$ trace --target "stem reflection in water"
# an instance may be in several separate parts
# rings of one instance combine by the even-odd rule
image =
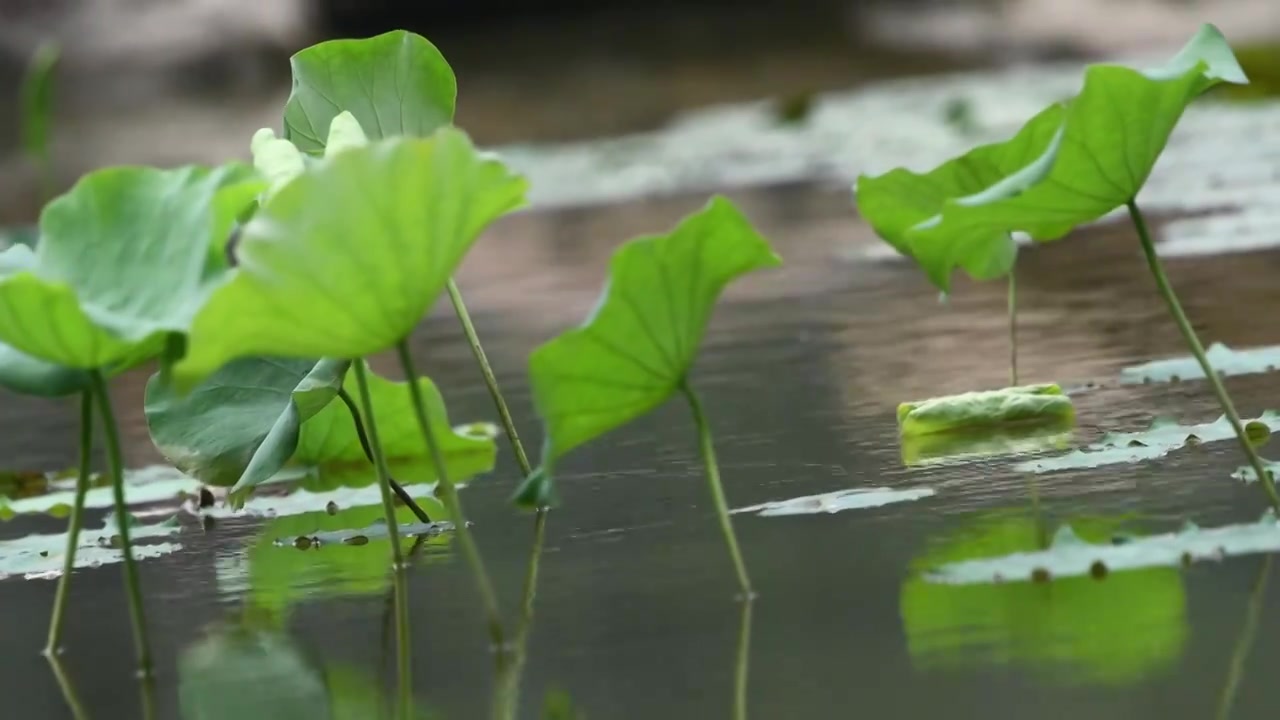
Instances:
[[[1243,625],[1231,658],[1226,684],[1221,695],[1216,716],[1217,720],[1227,720],[1230,716],[1239,688],[1243,680],[1246,662],[1255,641],[1265,595],[1274,555],[1266,554],[1264,558],[1250,594]]]

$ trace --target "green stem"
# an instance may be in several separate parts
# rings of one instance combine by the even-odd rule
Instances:
[[[470,566],[485,609],[491,640],[496,650],[502,651],[504,647],[504,632],[495,592],[479,551],[470,530],[456,487],[449,478],[443,457],[431,428],[430,418],[417,379],[418,377],[406,339],[397,344],[398,356],[407,382],[418,423],[435,466],[440,496],[454,523],[464,557]]]
[[[498,385],[496,377],[481,344],[460,292],[454,280],[451,277],[447,284],[447,290],[456,314],[462,326],[466,339],[479,366],[505,432],[516,456],[524,477],[528,477],[532,472],[532,466],[520,440],[508,407]]]
[[[688,400],[699,435],[701,450],[704,462],[708,484],[720,523],[744,598],[753,598],[754,594],[733,527],[721,480],[710,429],[699,398],[687,381],[681,380],[679,387]]]
[[[521,613],[514,640],[514,653],[509,666],[501,673],[497,717],[514,718],[518,708],[519,686],[527,654],[527,641],[532,625],[541,553],[544,543],[548,508],[539,508],[535,515],[533,540],[523,585]],[[451,277],[447,284],[447,291],[468,343],[481,372],[523,476],[527,477],[534,471],[518,434],[513,419],[456,282]]]
[[[1011,269],[1008,276],[1008,308],[1010,351],[1010,372],[1011,386],[1017,386],[1019,382],[1018,363],[1017,318],[1016,287],[1015,269]]]
[[[1221,694],[1216,720],[1226,720],[1230,715],[1240,685],[1244,676],[1245,665],[1255,640],[1273,558],[1272,554],[1267,554],[1263,560],[1262,566],[1251,590],[1249,602],[1246,610],[1245,621],[1231,658],[1226,686]]]
[[[363,359],[357,359],[353,364],[364,417],[367,419],[370,449],[377,477],[392,550],[393,570],[399,570],[403,565],[403,556],[399,538],[399,527],[391,494],[389,473],[380,441],[376,420],[374,414],[365,365]]]
[[[51,670],[69,708],[74,720],[88,720],[88,714],[80,701],[77,693],[64,667],[54,654],[46,654]]]
[[[734,720],[747,720],[747,698],[752,615],[753,597],[744,598],[736,658],[734,694]]]
[[[97,404],[106,439],[109,470],[111,476],[118,529],[123,549],[123,564],[133,628],[134,643],[138,659],[139,671],[145,682],[152,675],[152,666],[138,573],[131,541],[127,507],[124,491],[124,466],[120,441],[111,401],[105,378],[99,370],[92,370],[90,374],[91,388]]]
[[[371,446],[359,411],[354,400],[344,388],[339,388],[338,396],[346,406],[352,418],[359,441],[366,457],[370,463],[374,463],[374,458]],[[395,494],[413,513],[420,522],[427,524],[431,522],[430,518],[421,508],[408,492],[392,477],[388,476],[388,483]]]
[[[60,650],[62,632],[62,623],[78,548],[78,541],[83,522],[83,512],[85,497],[89,485],[91,470],[93,426],[93,404],[91,392],[81,393],[80,435],[79,440],[79,466],[74,499],[69,520],[67,543],[62,574],[59,579],[55,595],[45,654],[52,659]],[[59,669],[55,667],[55,674],[59,674]]]
[[[532,626],[540,562],[540,554],[544,543],[547,509],[541,507],[535,515],[533,544],[523,585],[521,612],[513,643],[514,649],[508,665],[500,655],[498,679],[496,690],[498,695],[493,716],[500,720],[513,720],[517,715],[523,669],[526,663],[528,639]]]
[[[409,606],[407,577],[405,568],[398,568],[393,571],[393,588],[395,596],[395,623],[397,642],[397,685],[399,692],[398,717],[408,719],[412,714],[413,699],[411,669],[411,639],[409,633]]]
[[[1182,308],[1164,272],[1142,215],[1134,199],[1126,204],[1138,235],[1150,270],[1158,289],[1184,338],[1209,382],[1225,415],[1237,437],[1239,443],[1254,470],[1273,508],[1280,513],[1280,498],[1277,494],[1274,482],[1247,436],[1242,422],[1219,376],[1210,365],[1203,347]]]

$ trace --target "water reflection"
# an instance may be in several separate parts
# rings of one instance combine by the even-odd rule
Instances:
[[[1216,716],[1217,720],[1227,720],[1231,715],[1239,689],[1243,681],[1247,661],[1254,644],[1273,561],[1273,555],[1265,555],[1250,594],[1241,631],[1232,653],[1226,682],[1221,695]]]
[[[178,697],[182,720],[244,720],[248,718],[271,718],[277,720],[381,720],[395,717],[422,719],[436,717],[417,701],[405,711],[397,713],[374,677],[350,665],[328,662],[307,652],[287,634],[244,624],[227,624],[212,628],[207,635],[185,648],[178,659]]]
[[[1046,535],[1043,522],[1034,515],[1007,511],[985,515],[945,538],[931,543],[928,551],[912,562],[916,574],[903,585],[900,595],[900,610],[912,662],[919,670],[973,670],[975,663],[993,665],[1014,664],[1028,667],[1049,681],[1064,679],[1108,685],[1128,685],[1174,668],[1187,642],[1186,598],[1181,573],[1174,567],[1111,574],[1102,579],[1079,577],[1042,582],[1019,582],[957,586],[930,583],[917,574],[944,563],[1043,549]],[[1125,528],[1125,518],[1076,518],[1070,522],[1081,538],[1103,543]]]

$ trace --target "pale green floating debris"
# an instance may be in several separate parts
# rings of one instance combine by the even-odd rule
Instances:
[[[958,464],[1002,456],[1037,454],[1043,452],[1065,450],[1070,446],[1073,435],[1074,422],[1069,420],[1047,424],[1013,425],[975,432],[955,432],[905,436],[901,438],[901,450],[903,463],[908,466],[930,466]]]
[[[10,540],[0,541],[0,580],[16,577],[27,579],[52,579],[60,576],[64,567],[67,536],[66,532],[51,534],[34,534]],[[75,568],[95,567],[122,562],[123,556],[114,539],[117,530],[109,520],[101,528],[93,529],[86,528],[81,531],[75,562]],[[134,558],[149,559],[170,554],[180,549],[182,545],[172,542],[151,542],[158,539],[171,537],[180,531],[176,524],[167,522],[148,525],[130,524]]]
[[[1206,352],[1206,356],[1214,370],[1224,377],[1272,372],[1280,367],[1280,346],[1267,346],[1234,351],[1223,343],[1213,343]],[[1205,375],[1198,361],[1193,356],[1181,356],[1123,368],[1120,372],[1121,384],[1159,383],[1203,379]]]
[[[125,497],[127,505],[134,506],[165,501],[197,493],[201,486],[200,482],[169,466],[157,465],[134,470],[127,470],[125,474]],[[55,491],[36,496],[12,499],[0,495],[0,520],[7,520],[19,514],[47,513],[59,517],[64,516],[69,512],[74,501],[76,477],[71,477],[50,481]],[[111,507],[115,504],[111,486],[91,487],[85,494],[85,507],[94,509]]]
[[[851,489],[764,503],[732,510],[730,514],[745,513],[753,513],[764,517],[826,513],[828,514],[854,509],[869,509],[900,502],[913,501],[933,496],[937,492],[931,488],[920,488],[897,490],[885,487],[865,489]]]
[[[325,491],[315,492],[304,489],[296,489],[286,494],[259,494],[249,497],[239,510],[220,504],[204,510],[203,514],[216,518],[247,517],[275,518],[322,511],[331,505],[339,510],[347,510],[352,508],[377,506],[381,513],[381,496],[379,487],[375,484],[357,488],[340,487]],[[446,516],[441,502],[434,497],[435,483],[404,485],[407,493],[417,501],[432,519]]]
[[[1258,479],[1256,471],[1250,466],[1242,466],[1232,473],[1231,477],[1236,480],[1249,484],[1256,483]],[[1264,469],[1270,477],[1274,480],[1280,470],[1280,461],[1264,460]]]
[[[1070,399],[1057,384],[1038,384],[987,391],[977,391],[900,404],[897,411],[899,430],[903,437],[1019,423],[1070,422],[1074,421],[1074,408]]]
[[[970,560],[943,565],[926,574],[926,579],[933,583],[963,585],[968,584],[1024,582],[1090,575],[1097,577],[1111,573],[1147,568],[1180,566],[1202,561],[1219,561],[1228,557],[1280,551],[1280,524],[1273,513],[1269,512],[1258,521],[1206,529],[1188,525],[1176,532],[1140,537],[1123,544],[1096,544],[1080,541],[1055,542],[1048,550],[1016,553],[997,557]]]
[[[1161,458],[1180,448],[1236,438],[1228,419],[1224,415],[1209,423],[1182,425],[1169,418],[1156,418],[1148,430],[1134,433],[1109,433],[1099,442],[1057,457],[1025,461],[1014,466],[1014,471],[1040,473],[1076,469],[1092,468],[1114,464],[1137,463]],[[1270,428],[1280,422],[1280,412],[1266,411],[1260,417],[1246,421],[1246,432],[1255,446],[1265,443],[1270,433]]]

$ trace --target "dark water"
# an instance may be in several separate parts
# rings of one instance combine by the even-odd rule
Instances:
[[[1123,576],[1021,589],[987,587],[979,597],[910,585],[912,562],[961,533],[977,533],[1006,517],[1033,517],[1027,478],[1013,473],[1008,458],[921,470],[902,467],[893,412],[899,400],[1006,384],[1004,286],[961,283],[946,306],[907,265],[855,258],[873,239],[853,215],[846,190],[792,187],[734,194],[787,260],[787,268],[742,281],[717,312],[694,377],[711,417],[732,506],[858,487],[935,488],[932,498],[874,509],[788,517],[734,516],[759,598],[754,605],[748,694],[751,717],[1206,718],[1216,711],[1262,559],[1256,555],[1157,576],[1159,602],[1147,602]],[[561,689],[591,718],[710,718],[730,716],[740,619],[732,571],[713,515],[687,410],[674,401],[655,415],[573,455],[562,467],[562,506],[550,519],[521,717],[538,717],[546,693]],[[1023,254],[1019,264],[1023,380],[1102,385],[1078,396],[1077,443],[1144,426],[1154,414],[1203,423],[1219,415],[1204,383],[1119,387],[1114,379],[1123,365],[1185,352],[1126,227],[1107,225]],[[581,318],[595,299],[612,246],[633,234],[665,228],[704,199],[685,199],[517,217],[495,230],[472,255],[459,279],[529,445],[539,446],[523,371],[528,350]],[[1040,508],[1053,519],[1139,512],[1138,527],[1164,531],[1190,517],[1205,526],[1257,518],[1262,493],[1226,477],[1241,461],[1237,447],[1224,441],[1155,462],[1039,476]],[[232,569],[262,528],[260,519],[226,519],[205,530],[186,517],[177,555],[141,562],[142,578],[158,667],[157,716],[179,718],[176,658],[222,623],[246,616],[246,579]],[[488,713],[493,661],[471,578],[461,560],[433,552],[410,572],[414,696],[445,718],[482,718]],[[90,717],[139,718],[129,623],[118,565],[76,572],[64,665]],[[394,693],[388,586],[361,594],[323,584],[280,617],[288,638],[311,664],[346,667]],[[1169,271],[1202,337],[1238,346],[1274,343],[1276,252],[1171,261]],[[0,581],[0,693],[7,718],[71,717],[53,675],[41,657],[54,582]],[[532,524],[505,504],[517,475],[505,454],[496,472],[473,483],[463,495],[507,614],[514,617]],[[0,448],[6,468],[51,469],[74,464],[75,407],[0,395]],[[455,324],[442,306],[415,340],[422,367],[442,385],[454,422],[494,417]],[[1262,595],[1261,619],[1231,717],[1266,718],[1277,697],[1270,675],[1280,656],[1273,632],[1280,587]],[[131,467],[157,462],[141,414],[142,374],[115,383]],[[1280,375],[1254,375],[1228,381],[1244,415],[1276,406]],[[61,520],[23,516],[0,525],[2,538],[60,529]],[[231,693],[287,693],[280,682],[248,671]],[[368,567],[385,564],[385,554],[370,547]]]

